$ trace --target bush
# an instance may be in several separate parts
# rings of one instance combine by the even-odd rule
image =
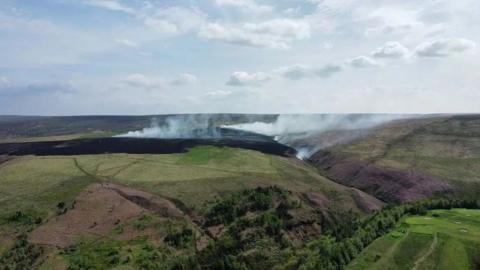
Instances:
[[[43,252],[43,248],[39,246],[29,243],[27,239],[27,235],[23,234],[17,238],[13,247],[3,254],[0,258],[0,270],[19,270],[30,269],[30,268],[40,256]]]
[[[168,234],[165,238],[165,242],[172,246],[179,248],[184,248],[190,243],[194,242],[194,232],[191,230],[193,229],[185,228],[181,230],[181,231]]]

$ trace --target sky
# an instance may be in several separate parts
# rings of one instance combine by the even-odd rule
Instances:
[[[480,113],[480,1],[472,0],[256,0],[0,0],[0,114],[42,115],[145,114],[189,113]]]

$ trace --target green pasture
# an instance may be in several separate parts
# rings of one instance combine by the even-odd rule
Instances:
[[[425,216],[408,216],[401,221],[396,230],[376,240],[370,245],[349,265],[347,269],[443,269],[447,270],[456,269],[475,269],[480,259],[480,210],[454,209],[450,210],[432,210]]]

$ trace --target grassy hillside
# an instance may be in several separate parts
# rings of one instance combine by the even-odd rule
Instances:
[[[271,156],[252,151],[232,148],[198,147],[185,154],[153,155],[129,155],[125,154],[43,157],[26,156],[16,158],[0,165],[0,193],[3,195],[0,200],[0,211],[16,209],[39,209],[43,211],[63,198],[67,200],[80,189],[95,181],[118,183],[177,199],[190,207],[194,207],[217,196],[233,191],[260,186],[278,185],[292,191],[305,192],[320,192],[326,195],[333,203],[356,209],[351,190],[319,176],[314,168],[295,160]]]
[[[362,252],[347,268],[351,270],[356,269],[447,269],[477,269],[479,265],[480,245],[480,210],[454,209],[450,210],[434,210],[425,216],[409,216],[403,219],[395,230],[375,241]]]
[[[366,175],[370,178],[381,175],[383,170],[393,177],[397,174],[405,178],[412,178],[413,185],[418,182],[417,178],[427,178],[425,185],[438,186],[445,186],[442,182],[450,186],[456,195],[476,197],[480,196],[480,115],[459,115],[395,121],[378,128],[365,137],[346,144],[337,146],[329,150],[330,156],[339,157],[336,166],[343,162],[350,168],[352,164],[376,169]],[[424,198],[435,195],[431,192],[426,192],[417,198]],[[347,172],[345,178],[355,178]],[[412,172],[418,173],[421,177],[415,177]],[[396,179],[395,182],[402,182],[402,179]],[[338,168],[343,173],[345,168]],[[352,174],[359,175],[357,170]],[[405,175],[400,172],[410,173]],[[382,183],[373,183],[378,185]]]
[[[38,258],[37,265],[68,265],[78,257],[85,259],[98,253],[123,252],[139,249],[137,256],[155,256],[149,250],[151,245],[164,256],[180,252],[188,257],[197,248],[204,248],[215,235],[216,226],[227,224],[214,224],[212,229],[207,228],[205,218],[212,203],[221,198],[228,198],[234,193],[256,188],[274,186],[286,191],[298,202],[295,219],[289,221],[289,238],[292,245],[304,244],[301,239],[310,235],[318,235],[325,224],[328,212],[337,213],[352,210],[355,214],[380,208],[382,203],[360,191],[342,186],[319,175],[314,167],[298,160],[268,155],[249,150],[205,146],[193,148],[188,153],[161,155],[139,155],[117,154],[72,156],[30,156],[16,157],[0,164],[0,253],[27,254],[27,258]],[[194,248],[189,244],[183,248],[165,246],[165,237],[173,234],[173,239],[188,239],[188,243],[196,243]],[[74,242],[75,250],[63,255],[53,246],[73,244],[70,239],[78,239]],[[26,233],[39,246],[16,239]],[[92,261],[98,261],[98,265],[107,265],[105,255]],[[101,251],[95,250],[98,241],[105,250]],[[274,213],[278,203],[274,202],[270,211]],[[41,247],[43,251],[28,255],[30,251],[34,251]]]

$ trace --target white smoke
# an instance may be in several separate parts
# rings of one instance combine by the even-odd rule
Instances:
[[[218,137],[217,130],[211,127],[210,122],[210,118],[206,115],[178,115],[176,116],[170,116],[162,121],[159,119],[153,119],[150,127],[147,127],[141,130],[134,131],[130,131],[124,134],[118,135],[117,137],[147,138],[211,138]]]
[[[140,130],[127,132],[116,137],[153,138],[221,138],[222,134],[214,123],[218,123],[219,119],[224,119],[220,122],[237,122],[237,124],[224,125],[220,127],[256,133],[269,136],[281,143],[296,149],[298,158],[306,159],[319,150],[324,149],[362,137],[370,133],[373,128],[393,120],[416,117],[412,115],[370,114],[318,114],[314,115],[282,115],[263,118],[251,118],[247,115],[241,120],[230,119],[226,116],[216,115],[179,115],[163,118],[153,119],[151,126]],[[260,119],[265,121],[258,121]]]
[[[273,138],[279,142],[291,146],[297,150],[297,157],[301,159],[308,158],[317,151],[323,149],[342,143],[348,142],[365,135],[373,128],[393,120],[412,117],[412,115],[371,114],[331,114],[329,115],[280,115],[276,121],[269,123],[259,122],[246,123],[224,126],[228,128],[243,130],[262,134],[275,137]]]

